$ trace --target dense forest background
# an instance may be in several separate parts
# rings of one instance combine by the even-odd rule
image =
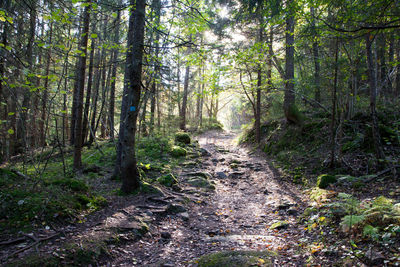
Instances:
[[[337,219],[350,226],[345,232],[355,240],[360,235],[384,247],[398,241],[400,213],[395,201],[399,196],[398,178],[400,141],[400,4],[393,0],[360,1],[256,0],[247,1],[171,0],[74,0],[70,1],[34,0],[1,0],[0,7],[0,173],[1,224],[5,237],[11,237],[20,229],[31,230],[56,220],[78,220],[78,213],[100,210],[110,200],[107,194],[122,196],[154,189],[151,185],[159,175],[172,173],[183,164],[182,160],[198,149],[190,138],[216,129],[236,132],[238,142],[264,151],[288,183],[307,189],[319,198],[326,195],[325,188],[341,187],[341,191],[354,195],[360,203],[351,202],[347,195],[341,200],[352,206]],[[383,197],[369,208],[373,211],[362,210],[364,199]],[[98,188],[98,176],[114,182],[113,188]],[[400,252],[384,251],[385,257],[371,256],[395,262]],[[315,224],[314,219],[306,219],[308,229]],[[158,182],[165,186],[169,180],[163,176]],[[395,241],[386,244],[388,232]],[[369,215],[380,211],[377,220]],[[320,211],[310,210],[309,217]],[[209,153],[199,150],[200,156]],[[316,184],[319,191],[312,191]]]

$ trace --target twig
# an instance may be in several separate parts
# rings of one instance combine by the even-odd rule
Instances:
[[[21,238],[11,239],[13,240],[8,240],[0,242],[0,246],[5,245],[9,245],[22,242],[27,240],[23,237],[19,237]]]
[[[37,238],[33,236],[25,234],[25,236],[29,237],[30,238],[36,240],[34,239],[38,240],[34,242],[29,245],[18,250],[3,258],[2,261],[4,261],[20,253],[33,247],[38,245],[40,242],[48,240],[53,238],[59,235],[59,233],[57,233],[52,235],[51,235],[47,237],[41,238]]]

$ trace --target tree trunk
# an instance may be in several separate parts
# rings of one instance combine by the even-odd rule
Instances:
[[[45,127],[46,117],[46,113],[48,113],[47,109],[48,93],[49,76],[50,72],[51,56],[52,51],[51,47],[52,43],[53,23],[51,23],[50,26],[49,35],[50,33],[49,40],[49,45],[47,59],[45,75],[44,88],[42,98],[42,105],[41,120],[39,125],[40,137],[40,146],[43,146],[42,147],[46,145],[46,131]]]
[[[315,24],[315,20],[314,15],[315,17],[314,6],[310,7],[310,11],[312,18],[311,24],[313,37],[314,39],[312,48],[313,52],[314,66],[315,67],[314,74],[315,97],[315,101],[320,102],[321,102],[320,81],[320,70],[319,49],[319,45],[318,41],[319,35],[318,37]]]
[[[27,119],[29,114],[31,94],[29,88],[24,89],[22,105],[23,110],[21,111],[20,118],[17,125],[18,129],[17,130],[17,144],[21,153],[27,148],[28,144],[28,121]],[[36,1],[32,1],[30,9],[30,26],[29,37],[26,52],[27,66],[28,64],[30,74],[33,74],[34,67],[33,52],[33,45],[35,41],[36,21]],[[29,85],[33,85],[33,79],[28,77],[28,81]]]
[[[127,75],[125,78],[126,96],[124,93],[124,98],[126,98],[126,118],[122,119],[126,122],[122,125],[119,132],[123,132],[121,143],[121,174],[122,184],[121,191],[125,193],[130,193],[140,186],[140,180],[135,153],[135,137],[137,125],[138,107],[140,100],[142,65],[144,38],[145,10],[146,0],[131,0],[131,5],[137,8],[130,14],[128,36],[128,50],[126,60]],[[121,108],[125,108],[123,104]]]
[[[87,86],[85,102],[83,118],[82,131],[82,143],[86,143],[85,142],[87,136],[89,125],[88,126],[89,120],[89,110],[90,106],[91,92],[93,80],[93,72],[94,62],[95,42],[96,41],[93,37],[93,39],[91,39],[91,47],[89,63],[88,75]]]
[[[188,91],[189,83],[190,67],[188,64],[186,67],[184,84],[184,88],[183,92],[182,103],[180,119],[180,129],[182,130],[186,130],[186,111],[187,107]]]
[[[82,128],[83,100],[84,92],[85,78],[87,51],[89,30],[90,14],[90,5],[85,7],[83,14],[83,21],[81,35],[79,46],[83,53],[79,56],[77,83],[77,88],[76,86],[77,93],[74,102],[76,102],[76,117],[74,133],[75,138],[74,143],[74,161],[73,166],[74,170],[80,170],[82,166],[81,158],[82,142]],[[91,0],[88,0],[87,3],[91,4]]]
[[[109,126],[110,136],[111,140],[114,140],[114,120],[115,100],[115,96],[116,80],[118,64],[119,50],[117,47],[115,50],[114,48],[113,61],[113,65],[111,81],[110,92],[110,97],[109,112],[108,117],[109,115]],[[119,44],[120,19],[120,11],[118,11],[117,16],[115,23],[116,24],[115,33],[115,37],[114,41],[115,45]]]
[[[293,6],[293,0],[288,0],[287,5],[288,11],[286,21],[286,31],[285,35],[286,43],[286,48],[285,79],[285,85],[284,104],[283,106],[286,119],[290,122],[297,123],[298,119],[295,114],[293,114],[295,102],[294,87],[294,25],[295,23],[294,18],[294,14],[292,4]]]
[[[336,115],[337,95],[337,89],[338,69],[338,61],[339,47],[339,43],[338,36],[336,40],[335,51],[335,62],[334,77],[334,81],[332,93],[332,107],[331,128],[331,153],[330,168],[334,168],[336,160],[335,158],[336,144],[336,139],[335,141],[336,133]]]
[[[376,111],[376,104],[377,86],[374,65],[373,61],[372,48],[373,38],[369,32],[366,36],[366,45],[367,65],[369,82],[370,100],[370,110],[372,122],[372,127],[373,143],[375,151],[376,157],[379,159],[384,159],[385,157],[381,144]]]

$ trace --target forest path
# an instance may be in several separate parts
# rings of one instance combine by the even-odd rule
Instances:
[[[302,195],[297,189],[279,180],[278,175],[261,155],[252,154],[247,148],[235,146],[233,142],[235,137],[234,133],[214,132],[208,132],[197,138],[204,154],[198,167],[183,167],[180,171],[179,179],[184,189],[181,193],[190,199],[186,206],[187,212],[175,215],[168,215],[160,220],[156,226],[151,227],[150,232],[137,243],[128,242],[113,252],[114,260],[108,264],[119,266],[196,266],[196,258],[209,253],[225,250],[276,250],[283,256],[276,260],[276,266],[298,266],[305,262],[305,255],[301,255],[297,241],[305,234],[303,228],[296,223],[296,216],[300,214],[303,206]],[[187,178],[198,172],[209,173],[215,185],[215,191],[200,191],[186,184]],[[270,230],[271,225],[280,221],[286,221],[287,225]]]

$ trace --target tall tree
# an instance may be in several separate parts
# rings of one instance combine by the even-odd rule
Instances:
[[[294,25],[295,27],[294,0],[286,0],[286,28],[285,32],[286,48],[286,52],[285,61],[286,59],[285,68],[285,84],[284,107],[283,105],[285,115],[287,120],[290,122],[298,123],[298,119],[294,113],[295,105],[294,82]]]
[[[120,164],[121,177],[122,181],[122,185],[121,190],[126,193],[130,193],[140,186],[140,178],[137,166],[137,162],[135,152],[135,138],[137,125],[138,107],[140,99],[142,67],[144,39],[145,11],[146,0],[131,0],[130,3],[132,9],[130,14],[128,36],[128,47],[126,59],[126,68],[124,84],[124,92],[121,114],[120,135],[120,163],[117,160],[116,164]]]
[[[89,30],[90,16],[91,0],[87,0],[86,5],[83,12],[82,19],[82,29],[80,38],[79,47],[82,52],[79,57],[79,61],[77,67],[78,68],[77,73],[76,92],[74,100],[76,109],[75,113],[76,117],[74,133],[75,138],[74,143],[74,162],[73,166],[75,170],[80,170],[82,166],[81,158],[82,142],[82,125],[83,103],[85,80],[86,63],[88,42]]]

